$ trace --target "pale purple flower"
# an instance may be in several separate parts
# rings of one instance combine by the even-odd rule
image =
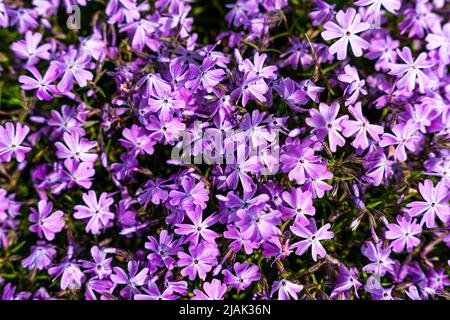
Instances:
[[[22,146],[23,143],[30,130],[29,127],[18,122],[14,125],[12,122],[7,122],[4,126],[0,126],[0,161],[9,162],[13,156],[20,162],[24,161],[26,154],[31,151],[31,148],[29,147]]]
[[[90,141],[84,138],[81,138],[77,132],[71,133],[65,132],[63,135],[64,144],[60,142],[56,142],[55,145],[57,149],[56,156],[61,159],[75,159],[79,161],[87,162],[92,164],[98,159],[98,155],[90,152],[92,148],[97,146],[97,141]]]
[[[234,289],[241,290],[245,290],[250,286],[252,282],[257,281],[261,278],[261,274],[257,271],[260,269],[255,265],[250,265],[248,261],[246,261],[243,263],[236,262],[233,266],[234,273],[226,269],[221,272],[224,276],[224,283],[227,285],[232,285]]]
[[[54,97],[49,93],[58,93],[56,86],[51,84],[58,76],[58,74],[54,66],[50,65],[45,74],[43,78],[36,67],[30,66],[26,67],[27,70],[31,72],[35,79],[25,75],[21,75],[18,80],[22,85],[22,89],[27,90],[33,90],[37,88],[36,95],[39,100],[45,100],[49,101]]]
[[[359,0],[354,3],[354,4],[358,6],[369,6],[365,15],[373,17],[375,19],[379,17],[381,8],[382,6],[388,11],[393,14],[394,14],[398,13],[396,11],[400,9],[401,5],[401,0]]]
[[[345,105],[347,106],[355,104],[358,98],[359,94],[366,95],[367,91],[364,88],[365,84],[365,80],[360,80],[360,78],[357,70],[354,66],[346,65],[344,69],[345,73],[338,75],[338,79],[343,82],[348,83],[346,90],[345,88],[346,94],[350,95],[346,100]]]
[[[406,248],[408,252],[412,252],[413,248],[420,244],[420,239],[414,236],[421,233],[422,229],[420,225],[413,219],[408,215],[403,216],[397,215],[396,219],[398,224],[392,223],[386,225],[388,229],[385,234],[387,240],[395,240],[391,242],[391,247],[394,252],[400,253]]]
[[[204,219],[202,218],[203,210],[201,206],[197,205],[193,211],[188,210],[186,214],[190,220],[192,224],[175,224],[176,229],[173,231],[177,234],[186,236],[185,241],[189,242],[193,245],[197,245],[200,237],[207,242],[211,243],[215,243],[215,239],[220,236],[219,234],[209,229],[208,228],[216,222],[219,217],[215,215],[211,215]]]
[[[103,250],[96,246],[93,246],[90,251],[93,261],[89,261],[83,260],[82,263],[82,267],[86,269],[85,272],[93,274],[97,276],[101,280],[108,277],[112,272],[111,266],[112,258],[106,258],[107,252]]]
[[[205,280],[207,274],[211,271],[213,266],[217,264],[217,260],[216,258],[219,253],[217,247],[209,243],[201,242],[197,245],[190,245],[188,251],[189,249],[189,254],[181,251],[177,253],[179,259],[177,263],[178,267],[184,267],[181,270],[181,274],[184,276],[188,276],[191,281],[195,280],[198,276],[201,280]]]
[[[331,239],[335,236],[333,232],[328,231],[331,226],[329,223],[324,225],[318,231],[317,229],[316,222],[312,217],[306,227],[304,225],[294,222],[294,225],[290,227],[290,230],[296,235],[307,240],[302,240],[291,245],[290,249],[296,249],[295,253],[298,255],[303,255],[310,246],[312,249],[312,257],[315,262],[318,256],[322,257],[326,257],[326,252],[320,241],[325,240]]]
[[[298,293],[303,290],[303,286],[292,282],[286,279],[281,279],[283,280],[276,281],[273,283],[270,296],[272,297],[274,293],[278,291],[278,300],[292,300],[290,299],[298,300]]]
[[[341,9],[336,15],[336,20],[338,24],[329,20],[324,26],[325,31],[321,33],[322,37],[327,41],[333,39],[339,38],[339,40],[329,47],[329,51],[331,55],[337,53],[337,57],[340,61],[347,57],[347,49],[349,41],[353,52],[356,57],[362,56],[362,50],[369,48],[369,43],[358,35],[357,34],[369,29],[370,27],[369,23],[361,21],[361,17],[354,8],[348,8],[345,13]]]
[[[120,291],[120,295],[121,297],[129,299],[133,296],[141,293],[139,287],[143,286],[146,280],[148,273],[148,268],[144,268],[139,271],[139,262],[133,261],[129,261],[127,265],[128,275],[121,267],[114,267],[113,269],[114,273],[110,277],[115,284],[124,285],[124,286]]]
[[[52,213],[53,207],[52,202],[48,202],[45,200],[41,200],[38,204],[38,211],[34,208],[30,208],[31,213],[29,217],[30,222],[35,223],[28,228],[33,232],[36,232],[41,239],[44,235],[48,241],[52,241],[55,237],[55,234],[60,232],[64,226],[66,222],[61,218],[65,215],[60,209]]]
[[[70,49],[66,54],[62,55],[61,60],[57,60],[53,62],[58,71],[59,74],[63,74],[61,81],[58,83],[57,88],[60,92],[64,93],[68,93],[72,88],[75,80],[80,87],[84,87],[87,85],[87,81],[93,80],[93,74],[89,71],[86,70],[91,59],[91,58],[87,53],[82,51],[78,52],[74,49]]]
[[[87,193],[88,194],[84,193],[82,198],[86,205],[76,205],[74,208],[75,211],[74,216],[77,219],[89,219],[86,228],[86,232],[90,232],[93,234],[98,234],[100,230],[108,227],[111,221],[116,216],[110,210],[110,206],[115,202],[107,193],[103,192],[98,200],[95,191],[91,190]]]
[[[50,53],[48,52],[52,46],[49,44],[45,44],[38,46],[42,39],[42,34],[38,33],[33,34],[30,30],[25,35],[25,40],[20,40],[15,42],[11,45],[11,49],[19,58],[27,60],[26,64],[31,66],[39,62],[40,59],[49,60],[50,58]]]
[[[439,182],[434,188],[432,180],[427,179],[423,183],[419,183],[418,189],[422,197],[425,201],[414,201],[407,204],[408,209],[408,213],[411,217],[415,217],[419,215],[422,215],[421,225],[426,224],[427,228],[432,228],[437,226],[435,220],[436,216],[445,224],[449,222],[450,216],[450,207],[448,203],[449,194],[447,186],[442,182]]]
[[[347,115],[337,118],[340,107],[337,102],[333,102],[330,106],[324,103],[320,103],[319,110],[315,109],[310,109],[309,111],[310,117],[306,119],[307,125],[314,128],[311,132],[317,135],[318,139],[323,140],[327,135],[329,142],[330,148],[332,152],[335,152],[337,146],[345,146],[345,139],[341,136],[340,132],[342,129],[341,122],[348,119]]]
[[[172,233],[170,236],[167,230],[162,230],[159,236],[159,242],[154,236],[148,236],[149,241],[145,243],[145,248],[152,252],[147,255],[147,259],[153,263],[159,266],[165,265],[169,270],[173,268],[175,264],[175,259],[171,256],[175,256],[180,249],[177,244],[177,240],[173,240],[174,236]]]
[[[281,220],[280,217],[281,215],[279,211],[275,210],[268,211],[264,210],[265,203],[258,205],[251,205],[247,210],[240,209],[237,213],[238,220],[236,224],[242,231],[243,238],[258,242],[262,240],[267,240],[274,236],[278,235],[280,231],[277,227]]]
[[[420,69],[425,69],[433,66],[433,62],[427,59],[426,53],[422,53],[414,60],[412,56],[411,51],[409,47],[404,47],[401,51],[398,48],[396,51],[398,55],[404,62],[403,64],[391,63],[387,66],[391,69],[390,70],[389,74],[391,74],[401,78],[396,82],[396,86],[400,89],[406,88],[409,91],[413,91],[416,85],[416,79],[420,87],[419,88],[420,92],[425,92],[425,87],[429,80],[428,76]]]
[[[418,128],[416,124],[412,121],[408,121],[407,123],[399,123],[393,126],[392,131],[395,134],[385,133],[383,134],[379,143],[380,147],[385,147],[391,145],[397,145],[394,154],[394,158],[399,161],[405,161],[407,158],[407,156],[405,148],[413,152],[416,151],[416,144],[420,138],[416,133]]]
[[[205,188],[205,183],[202,181],[196,183],[195,179],[188,177],[184,177],[181,182],[182,191],[174,190],[170,191],[169,195],[170,199],[170,204],[178,206],[184,210],[189,210],[193,211],[195,208],[195,206],[199,206],[202,210],[206,208],[206,203],[208,200],[210,191]]]
[[[361,108],[361,103],[359,102],[354,106],[350,106],[348,110],[356,120],[343,120],[341,124],[343,128],[342,134],[346,137],[350,137],[354,136],[355,138],[351,144],[353,146],[356,148],[360,148],[364,150],[369,147],[369,142],[367,136],[368,133],[372,139],[377,143],[380,139],[379,137],[384,131],[383,127],[376,125],[370,124],[363,114]]]
[[[365,242],[361,250],[364,255],[371,261],[371,263],[363,267],[362,271],[376,274],[380,276],[384,276],[387,271],[393,272],[394,261],[390,257],[391,249],[390,251],[389,247],[383,248],[382,243],[375,244],[372,242]]]
[[[53,260],[56,256],[56,252],[55,247],[51,244],[46,243],[43,241],[38,241],[35,245],[31,246],[31,251],[30,255],[22,260],[22,266],[31,270],[35,269],[42,270],[47,269],[53,262]]]
[[[340,263],[338,272],[336,276],[336,281],[335,286],[329,298],[333,298],[347,292],[353,288],[355,296],[359,298],[357,290],[363,285],[358,281],[357,274],[357,268],[350,268],[350,270],[342,263]]]
[[[190,299],[193,300],[223,300],[223,297],[227,290],[227,286],[226,285],[221,283],[221,281],[217,279],[214,279],[210,282],[206,282],[203,284],[203,288],[204,292],[198,289],[194,289],[194,296]]]
[[[299,188],[292,188],[290,192],[285,191],[282,195],[282,199],[287,203],[289,207],[282,206],[280,210],[282,213],[282,217],[285,221],[291,218],[291,217],[295,217],[295,222],[299,224],[306,225],[310,223],[306,215],[313,216],[315,213],[315,209],[312,202],[312,194],[308,191],[304,192]]]

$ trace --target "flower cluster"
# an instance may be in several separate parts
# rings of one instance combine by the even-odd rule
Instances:
[[[437,0],[360,0],[334,4],[321,0],[239,0],[229,3],[182,0],[64,0],[34,0],[28,5],[0,0],[0,131],[0,298],[5,299],[133,299],[137,300],[182,299],[436,299],[449,296],[450,222],[450,30],[448,2]],[[78,21],[78,30],[59,23],[67,19]],[[185,149],[187,135],[195,140],[192,147]],[[183,159],[173,157],[174,150],[185,152]]]

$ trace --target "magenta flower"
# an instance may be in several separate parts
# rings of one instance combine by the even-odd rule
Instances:
[[[282,219],[287,220],[295,216],[295,222],[304,225],[308,225],[309,221],[306,215],[313,216],[315,213],[315,209],[312,202],[312,194],[308,191],[304,192],[299,188],[292,188],[290,192],[285,191],[282,195],[282,199],[290,206],[288,207],[282,206],[280,210],[282,213]]]
[[[59,74],[63,74],[62,78],[57,87],[58,90],[63,93],[68,93],[72,88],[75,80],[80,87],[84,87],[87,85],[87,81],[93,80],[93,75],[90,71],[84,70],[87,68],[91,58],[86,52],[78,52],[74,49],[72,49],[61,57],[61,61],[58,60],[53,63],[57,69]]]
[[[427,228],[432,228],[437,226],[435,220],[436,216],[445,224],[449,222],[450,216],[450,207],[448,203],[449,194],[447,186],[443,182],[439,182],[434,188],[432,180],[426,179],[424,183],[420,183],[418,187],[420,194],[425,201],[415,201],[407,204],[408,209],[408,213],[411,217],[415,217],[419,215],[422,215],[421,225],[426,224]]]
[[[189,254],[181,251],[177,253],[179,259],[177,263],[178,267],[185,267],[181,271],[182,276],[188,276],[191,281],[195,280],[197,276],[202,280],[205,280],[207,273],[211,271],[213,266],[218,262],[216,258],[219,253],[216,246],[205,242],[201,242],[197,245],[190,245],[188,251],[189,249]]]
[[[298,293],[303,290],[303,286],[292,282],[288,280],[284,279],[277,281],[273,283],[270,296],[272,297],[274,293],[278,291],[278,300],[292,300],[290,299],[298,300]]]
[[[329,47],[329,51],[331,55],[337,53],[337,58],[340,60],[344,60],[347,56],[347,49],[349,41],[353,52],[356,57],[362,56],[362,50],[369,48],[369,43],[358,35],[357,34],[369,29],[370,27],[369,23],[365,22],[361,22],[362,18],[356,11],[354,8],[348,8],[345,14],[341,9],[336,15],[336,20],[338,24],[329,20],[324,26],[325,31],[321,33],[322,37],[327,41],[333,39],[339,38],[339,40]]]
[[[306,227],[301,224],[294,222],[294,225],[290,227],[290,230],[296,235],[302,238],[307,239],[298,242],[291,245],[290,249],[296,249],[295,253],[298,255],[303,255],[310,246],[312,249],[312,257],[314,261],[317,261],[317,256],[324,257],[326,256],[326,252],[320,241],[325,240],[331,239],[335,236],[333,232],[328,231],[331,226],[329,223],[324,225],[318,231],[315,220],[312,217],[309,221],[310,223]]]
[[[322,168],[322,164],[320,164],[321,156],[315,156],[312,148],[305,147],[301,147],[296,145],[286,147],[286,152],[282,154],[280,158],[281,164],[281,168],[283,172],[289,172],[288,176],[291,181],[295,180],[300,185],[304,184],[314,171],[318,170],[319,167]]]
[[[416,133],[418,129],[416,124],[412,121],[408,121],[407,123],[400,123],[393,126],[392,131],[395,135],[387,133],[383,134],[379,143],[380,147],[385,147],[391,145],[397,145],[394,155],[395,160],[402,161],[406,161],[407,157],[405,148],[413,152],[417,149],[416,148],[415,144],[419,141],[419,137]]]
[[[113,198],[108,197],[107,193],[103,192],[98,200],[95,191],[90,190],[87,194],[85,193],[82,198],[86,205],[77,205],[74,207],[75,211],[74,216],[77,219],[89,219],[86,228],[86,232],[90,232],[93,234],[98,234],[100,229],[103,229],[107,227],[112,219],[116,216],[110,211],[110,207],[114,202]]]
[[[337,118],[340,107],[338,103],[334,102],[329,106],[324,103],[320,103],[319,110],[315,109],[310,109],[309,111],[310,117],[306,119],[307,125],[314,128],[311,132],[317,135],[318,139],[322,140],[328,135],[329,142],[331,151],[334,152],[336,151],[336,146],[345,146],[345,139],[341,136],[340,132],[342,129],[341,122],[348,119],[347,115]]]
[[[28,126],[20,124],[18,121],[15,126],[12,122],[7,122],[4,126],[0,126],[0,160],[6,162],[10,162],[13,155],[16,158],[18,162],[22,162],[25,158],[26,154],[31,151],[31,147],[26,147],[21,145],[24,141],[26,137],[30,130]]]
[[[384,131],[383,127],[377,125],[373,125],[369,123],[367,119],[363,116],[361,108],[361,103],[359,102],[354,106],[348,108],[349,111],[356,120],[343,120],[341,124],[343,128],[342,134],[346,137],[350,137],[354,136],[355,138],[351,144],[353,146],[356,148],[360,148],[364,150],[369,147],[369,142],[367,136],[367,132],[376,143],[381,139],[379,137]]]
[[[60,142],[56,142],[55,145],[57,149],[56,156],[61,159],[75,159],[79,161],[83,161],[92,164],[96,161],[98,157],[97,154],[91,153],[91,149],[97,146],[97,142],[88,140],[80,137],[78,133],[67,133],[66,131],[63,135],[64,144]]]
[[[405,63],[401,64],[391,63],[387,66],[391,69],[390,70],[389,74],[391,74],[401,78],[397,81],[396,86],[400,89],[406,88],[409,92],[413,91],[416,85],[416,79],[419,85],[419,89],[421,93],[425,92],[425,86],[429,81],[428,77],[425,74],[421,69],[425,69],[433,66],[433,62],[426,60],[427,58],[426,53],[421,53],[415,61],[413,58],[409,47],[404,47],[401,51],[398,48],[396,51],[398,55]]]
[[[208,228],[216,222],[218,217],[214,215],[209,215],[204,221],[202,218],[203,208],[198,204],[193,211],[187,211],[186,215],[190,220],[193,224],[176,224],[175,227],[178,228],[173,231],[177,234],[186,236],[185,242],[189,242],[193,245],[197,245],[200,237],[209,243],[215,243],[215,239],[219,236],[219,234],[209,229]]]
[[[238,290],[245,290],[250,286],[252,282],[257,281],[261,278],[261,274],[258,271],[258,267],[255,265],[250,265],[248,261],[244,261],[246,262],[242,263],[236,262],[233,266],[234,274],[229,270],[226,269],[221,272],[224,276],[224,282],[226,285],[230,285],[234,288]]]
[[[264,53],[260,55],[257,51],[254,56],[254,64],[249,59],[245,59],[239,66],[239,70],[246,73],[250,77],[260,77],[270,79],[277,79],[277,75],[274,73],[278,70],[276,66],[270,66],[264,67],[264,63],[267,57]]]
[[[25,75],[21,75],[18,80],[22,85],[23,90],[33,90],[37,88],[36,95],[39,100],[45,100],[49,101],[53,98],[51,94],[59,93],[55,86],[55,85],[50,84],[59,76],[55,69],[51,64],[43,78],[38,70],[33,66],[29,66],[25,68],[31,72],[35,79]]]
[[[194,64],[189,64],[189,79],[186,83],[186,87],[190,89],[194,92],[201,86],[204,89],[209,93],[211,93],[214,87],[220,83],[226,73],[221,69],[215,69],[216,61],[210,58],[206,58],[200,67]]]
[[[214,279],[210,282],[206,282],[203,284],[203,288],[204,292],[198,289],[194,289],[194,293],[195,295],[190,299],[195,300],[223,300],[223,297],[227,290],[227,286],[226,285],[221,283],[221,281],[217,279]]]
[[[396,219],[398,224],[392,223],[388,224],[387,227],[389,229],[385,234],[386,238],[390,240],[395,240],[391,242],[391,247],[394,252],[400,253],[406,248],[408,252],[412,252],[412,249],[420,244],[420,239],[414,236],[422,232],[422,227],[407,215],[403,216],[397,215]]]
[[[34,208],[30,208],[31,212],[29,220],[35,224],[31,225],[29,229],[33,232],[36,232],[41,239],[44,235],[48,241],[52,241],[55,237],[55,234],[61,231],[65,224],[64,220],[62,218],[64,214],[62,211],[58,210],[53,213],[52,214],[53,206],[52,202],[48,202],[45,200],[41,200],[38,204],[38,211]]]

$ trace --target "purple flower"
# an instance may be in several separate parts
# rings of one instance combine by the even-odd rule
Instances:
[[[350,268],[350,270],[341,262],[336,278],[335,286],[329,298],[333,298],[337,296],[341,296],[353,288],[356,297],[359,298],[357,290],[363,285],[358,281],[357,274],[357,268]]]
[[[55,145],[57,149],[56,156],[61,159],[75,159],[79,161],[84,161],[93,164],[98,158],[97,154],[91,153],[91,149],[97,146],[97,142],[88,140],[80,137],[77,133],[67,133],[66,131],[63,135],[64,144],[60,142],[56,142]]]
[[[366,6],[370,5],[368,9],[367,10],[366,15],[375,18],[379,17],[380,13],[381,6],[382,6],[388,11],[391,13],[396,14],[396,11],[400,9],[401,5],[401,0],[359,0],[354,3],[354,4],[358,6]]]
[[[61,57],[61,61],[58,60],[53,63],[57,69],[59,74],[63,74],[62,78],[57,87],[60,92],[64,93],[68,93],[72,88],[75,80],[81,88],[87,86],[87,81],[93,80],[93,74],[86,70],[91,59],[89,55],[85,52],[78,52],[74,49],[71,49],[65,54]]]
[[[129,261],[127,265],[129,276],[121,267],[114,267],[113,269],[114,273],[110,277],[113,282],[120,285],[125,285],[120,291],[120,296],[124,298],[129,299],[133,296],[141,293],[139,287],[143,286],[147,277],[148,273],[148,268],[144,268],[139,272],[139,262],[133,261]]]
[[[383,127],[377,125],[373,125],[369,123],[367,119],[363,116],[361,108],[361,103],[359,102],[354,106],[348,108],[349,111],[356,120],[343,120],[341,124],[343,128],[342,134],[346,137],[350,137],[355,136],[354,140],[351,144],[356,148],[360,148],[364,150],[369,147],[369,142],[367,138],[367,132],[376,143],[381,139],[379,137],[384,131]]]
[[[48,273],[56,278],[61,276],[60,287],[62,291],[67,289],[71,290],[76,289],[80,289],[82,285],[86,278],[84,274],[80,269],[79,264],[72,262],[68,261],[52,267],[48,271]]]
[[[45,200],[41,200],[38,204],[38,211],[34,208],[30,208],[31,212],[32,212],[29,217],[30,222],[36,223],[29,228],[32,232],[36,232],[41,239],[44,235],[47,240],[51,241],[55,238],[55,234],[61,231],[65,224],[64,220],[62,218],[64,214],[63,212],[59,210],[52,213],[53,207],[52,202],[48,202]]]
[[[226,285],[221,283],[221,281],[217,279],[214,279],[210,282],[206,282],[203,284],[203,288],[204,292],[198,289],[195,289],[194,292],[195,295],[192,298],[192,300],[223,300],[223,297],[227,290],[227,286]]]
[[[290,299],[298,300],[298,293],[303,290],[303,286],[292,282],[288,280],[284,279],[280,280],[273,283],[271,292],[270,296],[272,297],[274,293],[278,291],[278,300],[292,300]]]
[[[324,225],[318,231],[315,220],[311,218],[308,225],[306,227],[301,224],[294,222],[294,225],[290,227],[290,230],[296,235],[302,238],[307,239],[298,242],[291,245],[290,249],[296,249],[295,253],[298,255],[302,255],[311,245],[312,251],[312,257],[314,261],[317,261],[317,256],[323,257],[327,254],[320,241],[325,240],[331,239],[335,236],[333,232],[328,231],[331,226],[329,223]]]
[[[336,15],[337,24],[329,20],[324,26],[325,31],[321,33],[322,37],[327,41],[333,39],[339,38],[339,40],[329,47],[329,51],[331,55],[337,53],[337,58],[340,60],[344,60],[347,56],[347,49],[349,41],[353,52],[356,57],[362,56],[362,50],[369,48],[369,43],[359,36],[357,34],[369,29],[370,27],[369,23],[365,22],[361,22],[362,18],[353,8],[348,8],[345,13],[341,9]]]
[[[162,230],[159,236],[159,242],[154,236],[148,236],[149,241],[145,243],[145,248],[151,251],[151,253],[147,255],[147,259],[158,266],[162,266],[165,265],[168,269],[172,269],[175,264],[175,259],[171,256],[175,256],[180,249],[177,244],[177,241],[174,241],[174,235],[169,235],[168,230]]]
[[[85,272],[95,275],[101,280],[109,276],[112,272],[111,266],[112,258],[106,258],[107,253],[96,246],[93,246],[90,251],[93,261],[89,261],[83,260],[82,263],[82,267],[86,269]]]
[[[409,150],[414,152],[416,149],[415,143],[420,139],[416,133],[418,128],[416,124],[412,121],[408,121],[407,123],[400,123],[393,126],[392,131],[395,135],[387,133],[383,134],[379,143],[380,147],[385,147],[391,145],[397,145],[394,155],[395,160],[404,161],[407,159],[405,148]]]
[[[396,51],[398,55],[405,63],[401,64],[391,63],[387,66],[391,69],[389,73],[398,77],[402,77],[396,82],[397,87],[400,89],[406,88],[409,91],[413,91],[416,85],[416,78],[419,85],[419,89],[422,94],[425,90],[425,86],[429,81],[428,77],[425,74],[421,69],[430,68],[433,64],[433,62],[426,60],[426,53],[421,53],[415,61],[413,58],[409,47],[404,47],[401,51],[398,48]]]
[[[0,160],[6,162],[10,162],[13,155],[16,158],[18,162],[24,161],[26,153],[31,151],[31,147],[26,147],[21,145],[24,141],[26,137],[30,130],[28,126],[23,125],[18,122],[14,125],[12,122],[7,122],[4,126],[0,126]]]
[[[177,234],[186,236],[185,242],[189,242],[193,245],[197,245],[200,237],[207,242],[211,243],[215,243],[215,239],[220,235],[214,231],[207,229],[216,222],[218,217],[214,215],[209,215],[204,221],[202,217],[203,210],[201,206],[197,205],[193,211],[187,211],[186,216],[191,220],[192,224],[176,224],[175,227],[178,228],[173,231]]]
[[[391,247],[394,252],[400,253],[406,248],[408,252],[412,252],[412,249],[420,244],[420,239],[414,236],[421,233],[422,229],[420,225],[415,222],[415,219],[411,219],[408,215],[403,216],[397,215],[396,219],[398,224],[392,223],[388,224],[387,227],[389,229],[385,234],[386,238],[390,240],[395,240],[391,242]]]
[[[116,216],[110,211],[110,207],[115,201],[110,197],[108,197],[107,193],[103,192],[98,200],[95,191],[90,190],[87,194],[85,193],[82,198],[86,205],[77,205],[74,207],[75,211],[74,216],[77,219],[90,219],[86,226],[86,232],[90,232],[94,234],[98,234],[100,230],[108,227],[111,221]]]
[[[260,205],[252,205],[246,210],[241,209],[237,213],[238,220],[235,225],[241,229],[243,238],[258,242],[262,240],[267,240],[274,236],[278,235],[280,231],[277,227],[281,220],[280,217],[281,215],[279,211],[275,210],[264,210],[265,205],[264,203]]]
[[[315,156],[313,148],[302,147],[295,145],[290,146],[286,147],[286,152],[283,153],[280,158],[281,164],[281,168],[283,172],[289,172],[288,176],[290,180],[294,180],[300,185],[305,183],[308,177],[310,177],[312,173],[323,166],[319,163],[321,159],[320,156]]]
[[[54,246],[43,241],[38,241],[35,245],[31,246],[31,252],[29,256],[22,260],[22,266],[31,270],[37,269],[42,270],[47,269],[53,262],[53,260],[56,256],[56,251]]]
[[[308,191],[304,192],[299,188],[292,188],[290,193],[286,191],[282,193],[282,198],[290,207],[281,207],[282,217],[285,221],[295,216],[295,222],[304,225],[308,225],[309,221],[306,215],[313,216],[315,213],[315,209],[312,202],[312,194]]]
[[[236,262],[233,267],[234,274],[229,270],[223,270],[222,273],[224,276],[224,283],[227,285],[232,285],[234,289],[241,290],[245,290],[250,286],[252,282],[257,281],[261,278],[261,274],[258,271],[258,267],[254,265],[250,265],[246,260],[243,264]]]
[[[341,136],[340,132],[342,129],[341,122],[348,119],[347,115],[337,118],[340,107],[338,103],[334,102],[329,106],[324,103],[320,103],[319,110],[315,109],[310,109],[309,111],[310,117],[305,120],[309,127],[313,127],[312,133],[317,135],[318,139],[322,140],[328,135],[329,142],[331,151],[334,152],[336,151],[336,146],[345,146],[345,139]]]
[[[408,210],[408,214],[413,217],[423,214],[422,215],[421,225],[426,224],[427,228],[431,228],[436,227],[435,217],[437,216],[444,224],[448,223],[450,216],[450,207],[448,204],[448,196],[449,198],[448,187],[443,182],[439,182],[434,188],[432,180],[426,179],[424,183],[420,183],[418,188],[422,198],[426,201],[415,201],[407,204]]]
[[[38,63],[40,59],[49,60],[50,58],[50,53],[48,52],[52,46],[49,44],[44,44],[40,46],[38,45],[42,39],[42,35],[39,33],[34,34],[30,31],[28,31],[25,36],[25,40],[22,40],[12,43],[11,48],[18,57],[22,59],[28,59],[26,64],[30,66]]]
[[[187,177],[181,180],[181,184],[183,191],[172,190],[169,194],[170,200],[170,204],[178,206],[184,210],[188,210],[193,211],[197,205],[202,209],[206,208],[206,203],[209,198],[209,190],[205,188],[205,184],[201,181],[196,184],[194,178]]]
[[[206,277],[207,273],[211,271],[213,266],[218,263],[216,257],[219,253],[216,246],[212,244],[203,241],[196,245],[190,245],[188,251],[189,249],[189,254],[181,251],[177,253],[179,260],[177,264],[180,267],[185,267],[181,271],[182,276],[188,276],[192,282],[197,276],[203,281]]]
[[[338,79],[343,82],[349,84],[346,89],[346,93],[350,95],[346,100],[345,104],[346,106],[355,104],[360,93],[366,96],[367,92],[364,88],[365,84],[365,80],[360,80],[358,72],[356,68],[349,65],[346,65],[344,69],[345,73],[338,75]]]
[[[31,72],[35,79],[25,75],[21,75],[18,80],[22,85],[22,89],[27,90],[33,90],[37,88],[36,95],[39,100],[45,100],[49,101],[53,98],[50,93],[58,93],[56,86],[51,84],[58,76],[58,74],[52,64],[48,69],[43,78],[38,70],[33,66],[29,66],[25,68]]]
[[[381,243],[374,244],[373,242],[365,242],[361,250],[361,251],[371,262],[371,263],[363,267],[362,271],[366,272],[373,273],[377,275],[384,276],[387,271],[393,272],[393,267],[394,263],[390,256],[391,250],[388,248],[383,248]]]

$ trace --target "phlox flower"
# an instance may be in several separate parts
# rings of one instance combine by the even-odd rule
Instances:
[[[29,217],[30,222],[35,223],[30,226],[30,230],[37,233],[40,238],[45,237],[48,241],[52,241],[55,237],[55,234],[61,231],[65,224],[64,220],[62,218],[64,214],[60,209],[52,213],[53,207],[52,202],[48,202],[45,200],[41,200],[38,204],[38,211],[34,208],[30,208],[31,213]]]

